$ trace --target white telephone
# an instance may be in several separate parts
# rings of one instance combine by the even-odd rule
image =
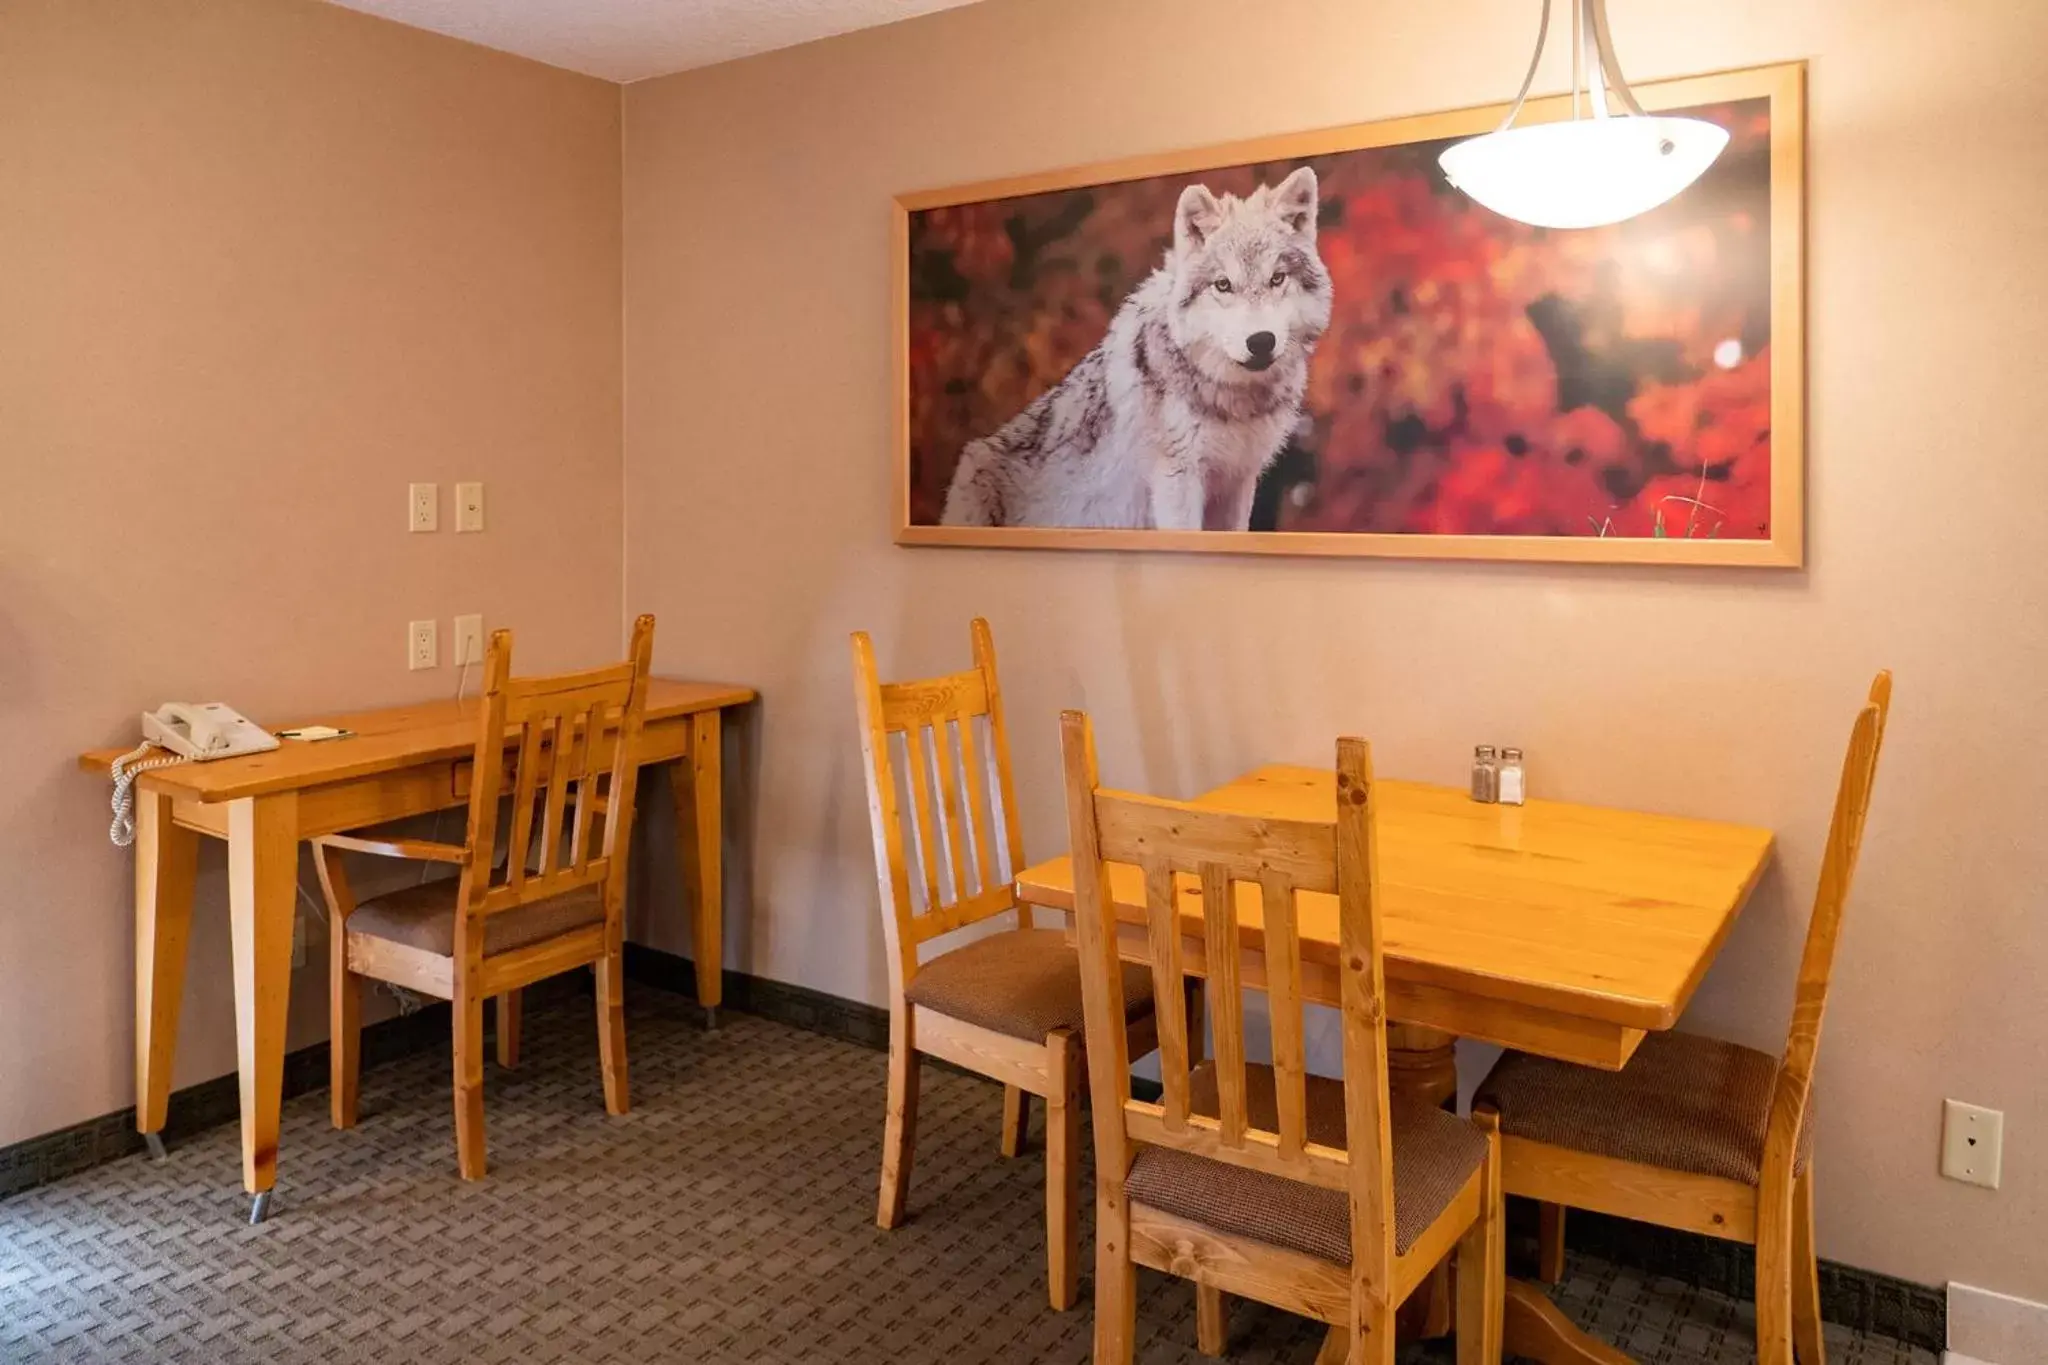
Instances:
[[[134,838],[133,785],[139,772],[189,761],[206,761],[279,749],[278,739],[222,703],[171,703],[141,716],[143,742],[111,765],[113,785],[110,838],[118,847],[132,844]],[[167,751],[160,757],[147,757],[153,748]]]
[[[220,702],[193,704],[172,702],[140,717],[144,740],[185,758],[204,761],[243,754],[276,750],[279,740]]]

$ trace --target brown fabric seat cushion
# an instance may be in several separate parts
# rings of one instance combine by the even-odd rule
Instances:
[[[1136,1157],[1125,1186],[1130,1200],[1232,1234],[1344,1265],[1351,1264],[1348,1198],[1345,1193],[1167,1148],[1147,1146]],[[1404,1254],[1441,1215],[1487,1157],[1488,1141],[1477,1128],[1446,1110],[1395,1099],[1390,1107],[1396,1254]],[[1311,1075],[1307,1084],[1307,1126],[1309,1141],[1338,1148],[1347,1146],[1343,1083]],[[1247,1111],[1252,1126],[1268,1131],[1278,1130],[1274,1075],[1269,1066],[1247,1064]],[[1190,1109],[1214,1118],[1219,1112],[1214,1065],[1206,1062],[1191,1074]]]
[[[450,877],[411,886],[363,901],[346,921],[350,934],[373,937],[443,956],[452,956],[454,948],[455,908],[459,879]],[[484,954],[493,955],[515,950],[604,920],[601,888],[594,885],[487,917]]]
[[[1616,1073],[1515,1053],[1504,1054],[1479,1089],[1475,1100],[1498,1108],[1504,1135],[1665,1169],[1758,1184],[1778,1061],[1767,1054],[1733,1043],[1691,1034],[1658,1033],[1647,1036],[1624,1069]],[[1812,1107],[1809,1103],[1796,1146],[1796,1170],[1804,1171],[1812,1153]]]
[[[1059,1028],[1083,1031],[1082,990],[1078,956],[1061,929],[1031,929],[992,934],[945,953],[921,965],[904,993],[909,1001],[950,1017],[1018,1039],[1040,1041]],[[1122,977],[1127,1020],[1141,1018],[1151,1010],[1153,990],[1149,967],[1124,963]]]

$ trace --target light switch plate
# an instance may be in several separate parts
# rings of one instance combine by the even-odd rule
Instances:
[[[438,640],[437,623],[432,620],[412,621],[408,626],[408,669],[416,670],[437,668]]]
[[[458,667],[479,664],[483,661],[484,645],[483,619],[480,613],[455,616],[453,623],[454,664]]]
[[[461,482],[456,485],[456,502],[457,520],[456,529],[458,533],[480,532],[485,529],[484,499],[483,484],[479,482]]]
[[[409,486],[409,530],[413,532],[433,532],[438,530],[438,489],[435,483],[414,483]]]
[[[1944,1177],[1993,1189],[1999,1188],[2002,1163],[2002,1112],[1949,1099],[1944,1101],[1941,1173]]]

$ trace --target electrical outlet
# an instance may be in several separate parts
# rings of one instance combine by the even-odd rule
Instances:
[[[1944,1177],[1997,1190],[2001,1178],[2003,1112],[1951,1100],[1944,1100],[1941,1173]]]
[[[456,616],[453,621],[453,633],[454,663],[457,667],[480,664],[483,660],[484,648],[483,619],[480,613]]]
[[[456,529],[457,533],[481,532],[485,529],[483,484],[479,482],[461,482],[456,485],[456,504],[457,518]]]
[[[412,621],[408,627],[408,667],[412,670],[432,669],[438,666],[438,649],[437,624],[434,620]]]
[[[438,530],[438,489],[435,483],[414,483],[409,486],[409,530],[413,532],[433,532]]]

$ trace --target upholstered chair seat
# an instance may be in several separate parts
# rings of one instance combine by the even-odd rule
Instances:
[[[1012,1038],[1039,1043],[1049,1034],[1064,1027],[1080,1034],[1084,1025],[1080,970],[1077,957],[1064,932],[1056,929],[1016,929],[982,937],[922,964],[904,992],[909,1002]],[[1125,964],[1123,972],[1127,1020],[1138,1020],[1151,1012],[1153,979],[1143,964]]]
[[[1778,1059],[1738,1044],[1692,1034],[1660,1033],[1647,1036],[1623,1071],[1609,1072],[1518,1053],[1504,1054],[1478,1090],[1474,1103],[1498,1109],[1503,1135],[1664,1169],[1759,1184]],[[1796,1146],[1795,1175],[1805,1172],[1812,1148],[1812,1106],[1806,1107]]]
[[[362,901],[346,923],[350,938],[375,938],[442,956],[453,956],[456,909],[459,879],[450,877],[411,886]],[[485,920],[484,956],[493,956],[537,943],[604,920],[603,888],[592,885],[492,915]]]
[[[1347,1192],[1258,1171],[1165,1147],[1145,1146],[1137,1154],[1124,1188],[1131,1199],[1166,1213],[1269,1245],[1348,1265],[1352,1258]],[[1405,1254],[1450,1205],[1488,1156],[1488,1140],[1480,1130],[1444,1109],[1394,1098],[1390,1106],[1396,1255]],[[1341,1150],[1347,1147],[1343,1082],[1309,1075],[1305,1111],[1308,1141]],[[1246,1097],[1249,1123],[1268,1132],[1278,1126],[1274,1072],[1269,1065],[1246,1064]],[[1206,1063],[1190,1073],[1190,1111],[1213,1118],[1220,1114],[1214,1063]]]

